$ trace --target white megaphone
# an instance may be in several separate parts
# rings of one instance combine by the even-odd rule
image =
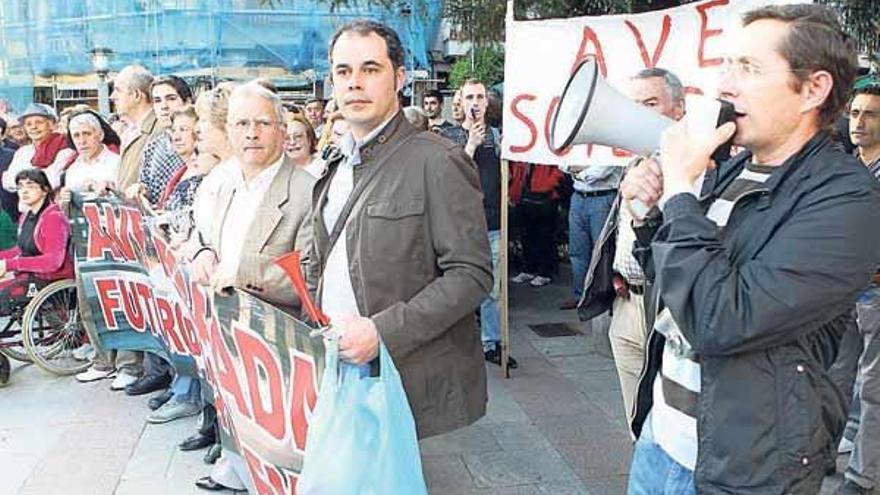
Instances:
[[[597,144],[621,148],[639,155],[648,156],[658,149],[662,132],[675,121],[636,103],[607,84],[600,74],[594,57],[589,56],[580,63],[568,81],[553,118],[550,137],[550,147],[557,152],[578,144]]]
[[[577,144],[596,144],[620,148],[644,156],[650,156],[659,149],[662,132],[675,121],[636,103],[607,84],[599,72],[595,57],[589,55],[578,66],[568,81],[553,118],[550,136],[550,146],[556,153]],[[734,106],[728,102],[700,96],[688,101],[687,122],[689,134],[698,139],[712,135],[716,127],[735,118]],[[718,163],[729,158],[732,139],[713,152],[712,158]]]

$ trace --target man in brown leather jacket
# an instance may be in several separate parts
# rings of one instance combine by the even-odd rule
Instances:
[[[313,211],[315,246],[310,269],[310,282],[317,287],[318,301],[340,331],[340,358],[354,364],[365,364],[377,358],[380,339],[385,344],[401,374],[420,439],[468,425],[484,414],[487,398],[485,369],[474,311],[492,287],[493,279],[477,170],[460,147],[432,133],[414,129],[401,115],[397,95],[405,80],[403,48],[395,31],[374,21],[359,20],[340,28],[332,40],[330,52],[335,99],[352,130],[341,142],[341,152],[329,159],[327,174],[315,186]]]

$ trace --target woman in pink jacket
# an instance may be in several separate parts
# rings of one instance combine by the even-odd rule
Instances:
[[[0,295],[14,297],[18,294],[6,294],[6,289],[23,281],[31,281],[35,278],[50,281],[74,277],[73,261],[68,250],[70,231],[68,220],[55,202],[52,187],[45,173],[39,169],[27,169],[18,173],[15,180],[21,205],[28,209],[20,216],[17,246],[0,252]]]

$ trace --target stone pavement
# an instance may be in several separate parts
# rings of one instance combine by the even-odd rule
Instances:
[[[563,284],[555,284],[538,289],[527,286],[511,286],[512,355],[521,363],[509,380],[501,379],[499,367],[489,365],[489,414],[472,426],[422,442],[423,465],[431,494],[493,495],[572,494],[624,494],[632,446],[624,423],[618,383],[607,340],[607,316],[588,323],[577,323],[575,312],[555,310],[568,291]],[[204,451],[184,453],[174,446],[195,430],[195,417],[163,425],[147,425],[143,419],[147,415],[146,397],[134,398],[109,391],[107,381],[80,385],[71,378],[51,377],[33,366],[17,366],[8,387],[0,388],[0,495],[80,495],[197,494],[193,481],[210,470],[201,460]],[[580,331],[574,336],[541,337],[529,328],[530,324],[567,322]],[[839,476],[827,479],[823,493],[830,494],[839,482]]]

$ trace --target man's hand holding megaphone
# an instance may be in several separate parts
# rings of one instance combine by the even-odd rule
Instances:
[[[657,205],[663,197],[668,198],[683,192],[693,192],[695,182],[705,171],[716,166],[711,156],[716,149],[730,139],[736,131],[736,125],[731,121],[709,132],[695,134],[688,126],[687,117],[669,127],[663,132],[660,148],[660,163],[652,158],[646,159],[627,173],[620,187],[622,198],[626,200],[637,223],[644,218],[644,212],[634,211],[631,204],[634,199],[650,209]]]

